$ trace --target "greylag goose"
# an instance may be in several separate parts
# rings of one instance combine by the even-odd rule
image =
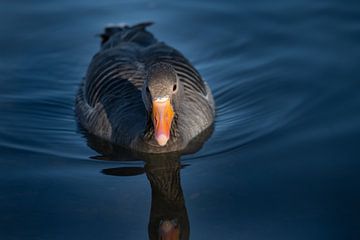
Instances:
[[[205,130],[212,127],[215,115],[215,106],[211,90],[195,68],[191,64],[179,51],[159,41],[146,28],[153,23],[141,23],[133,26],[119,26],[107,27],[101,36],[102,40],[100,51],[92,59],[85,77],[81,84],[76,97],[75,110],[80,125],[89,133],[107,141],[138,152],[160,153],[184,150],[193,139]]]

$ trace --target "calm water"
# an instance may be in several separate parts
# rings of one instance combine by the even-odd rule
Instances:
[[[265,1],[118,1],[18,1],[2,0],[0,11],[0,239],[146,239],[161,214],[178,220],[184,238],[188,234],[193,239],[360,239],[360,29],[360,1]],[[73,111],[74,97],[91,57],[99,49],[99,40],[95,36],[108,23],[121,22],[136,23],[145,20],[151,20],[157,23],[149,29],[160,39],[177,48],[189,58],[212,88],[217,105],[217,117],[213,134],[200,151],[192,155],[182,156],[180,163],[174,158],[145,161],[102,161],[108,158],[87,144],[88,139],[78,131]],[[173,182],[172,189],[163,189],[167,182]]]

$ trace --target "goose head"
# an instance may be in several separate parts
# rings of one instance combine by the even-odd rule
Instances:
[[[164,63],[157,63],[150,66],[147,72],[147,76],[142,89],[142,97],[149,116],[150,117],[155,140],[159,146],[165,146],[171,137],[171,128],[174,127],[174,119],[177,109],[177,105],[181,97],[180,84],[181,84],[174,69],[170,64]]]

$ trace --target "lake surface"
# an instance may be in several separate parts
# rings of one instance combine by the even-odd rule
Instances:
[[[94,1],[17,1],[3,0],[0,10],[0,239],[147,239],[162,215],[177,221],[183,238],[198,239],[360,239],[360,1],[264,1]],[[147,161],[110,161],[88,144],[89,140],[79,131],[73,111],[75,94],[91,58],[99,48],[99,40],[96,36],[109,23],[125,22],[132,24],[148,20],[156,22],[149,30],[159,39],[180,50],[194,65],[208,82],[213,91],[217,107],[217,114],[214,131],[211,137],[197,153],[180,157],[181,161],[172,158]],[[170,189],[162,186],[169,182],[173,183]]]

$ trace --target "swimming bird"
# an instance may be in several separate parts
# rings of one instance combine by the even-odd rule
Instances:
[[[147,22],[129,26],[113,26],[105,28],[104,33],[100,35],[102,40],[100,51],[93,57],[76,96],[75,109],[78,120],[81,126],[89,133],[107,141],[138,152],[160,153],[184,150],[191,141],[204,131],[213,125],[215,114],[215,104],[210,88],[190,62],[177,50],[158,40],[147,29],[152,23]]]

